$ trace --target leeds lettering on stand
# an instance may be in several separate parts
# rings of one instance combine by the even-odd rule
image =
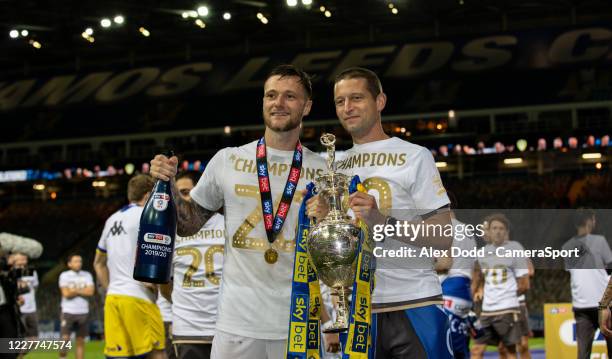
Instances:
[[[378,68],[385,78],[416,78],[446,68],[459,73],[470,73],[498,68],[513,63],[521,46],[528,46],[529,40],[512,35],[499,35],[473,39],[460,46],[450,41],[439,41],[359,48],[344,50],[309,52],[296,54],[291,62],[309,72],[321,74],[318,80],[332,82],[337,73],[348,67],[359,66]],[[98,103],[113,103],[138,95],[144,95],[151,98],[179,95],[194,89],[204,82],[212,81],[220,76],[207,75],[215,69],[225,67],[220,62],[206,61],[180,65],[164,71],[159,67],[143,67],[115,73],[108,71],[91,73],[83,76],[71,75],[56,76],[45,81],[33,78],[0,83],[0,111],[39,106],[57,106],[75,104],[92,99]],[[547,62],[538,66],[549,67],[557,65],[568,65],[605,59],[610,50],[608,44],[612,37],[612,30],[604,27],[594,27],[564,32],[552,39],[546,48]],[[261,72],[279,59],[271,57],[257,57],[246,60],[236,71],[227,72],[235,75],[223,80],[223,86],[205,86],[207,93],[219,93],[256,88],[262,86]]]

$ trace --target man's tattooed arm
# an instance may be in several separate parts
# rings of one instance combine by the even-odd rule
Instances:
[[[612,302],[612,277],[611,277],[607,287],[600,302],[600,306],[602,306],[609,307],[611,302]]]
[[[188,201],[184,200],[179,193],[173,180],[171,186],[177,209],[177,234],[182,237],[185,237],[195,235],[203,226],[216,212],[204,208],[192,200]]]

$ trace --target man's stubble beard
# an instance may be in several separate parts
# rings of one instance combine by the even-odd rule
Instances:
[[[374,127],[375,123],[369,123],[367,122],[369,121],[365,120],[360,123],[361,124],[350,126],[344,121],[341,121],[341,124],[347,133],[348,132],[351,137],[360,137],[365,135],[369,133],[373,127]]]
[[[293,130],[301,126],[302,121],[302,117],[300,115],[300,117],[296,119],[291,116],[290,115],[290,120],[282,126],[276,126],[272,125],[271,115],[267,115],[265,114],[263,115],[264,119],[264,123],[266,127],[276,132],[288,132]]]

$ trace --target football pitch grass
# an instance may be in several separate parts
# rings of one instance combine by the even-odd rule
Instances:
[[[85,354],[86,359],[104,359],[105,357],[103,353],[104,345],[104,341],[92,341],[86,343],[86,347]],[[46,351],[47,352],[38,351],[40,352],[33,352],[26,355],[26,358],[31,359],[58,359],[58,353]],[[544,338],[531,338],[529,342],[530,342],[530,349],[544,349]],[[74,357],[74,349],[68,354],[67,358],[72,359],[76,358]],[[491,352],[495,352],[496,348],[492,347],[488,347],[487,351]]]

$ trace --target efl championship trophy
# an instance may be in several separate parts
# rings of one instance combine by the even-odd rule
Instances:
[[[348,194],[348,187],[352,178],[335,172],[335,135],[326,133],[321,136],[321,142],[327,149],[328,156],[327,161],[328,173],[316,179],[315,184],[316,191],[329,204],[329,213],[311,229],[307,242],[308,253],[320,279],[332,290],[331,294],[338,297],[338,307],[336,320],[331,327],[322,331],[327,333],[347,331],[349,323],[349,307],[347,296],[349,295],[355,279],[358,255],[359,227],[355,226],[347,215],[343,207],[342,197]]]

